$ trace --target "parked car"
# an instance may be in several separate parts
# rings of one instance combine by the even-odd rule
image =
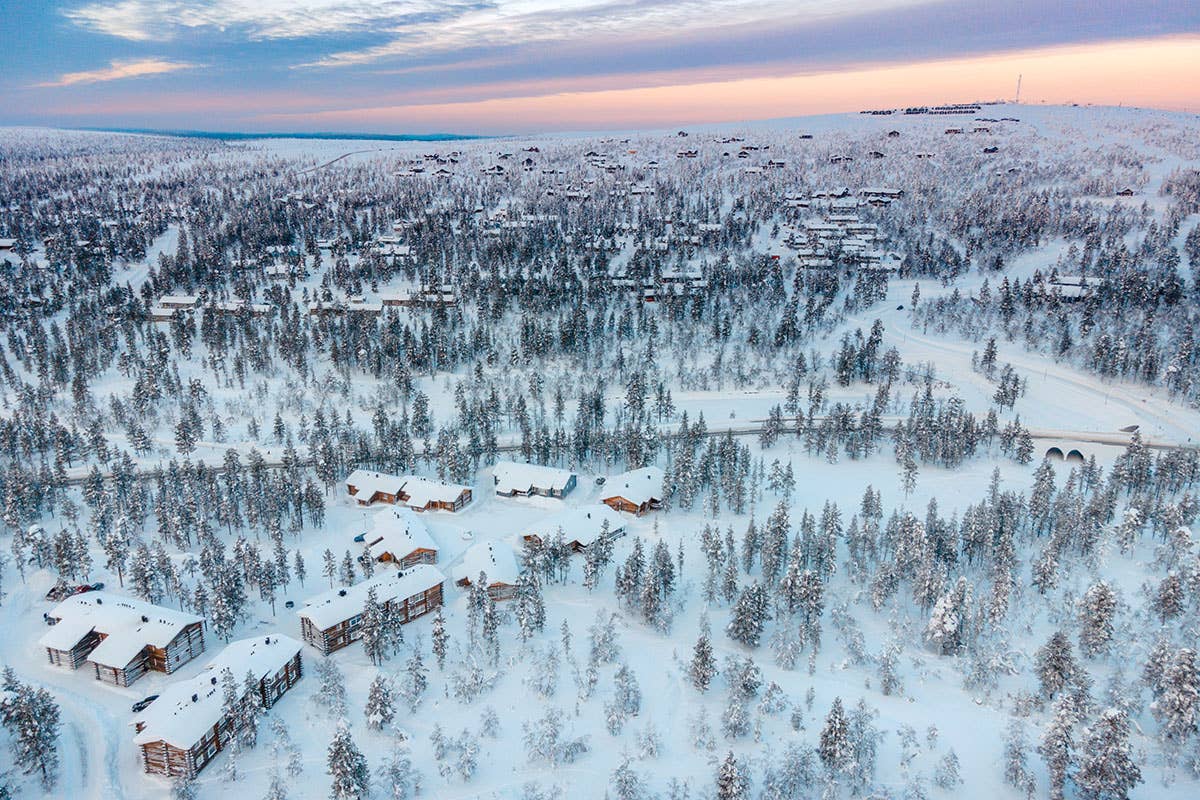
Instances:
[[[132,712],[137,713],[142,711],[160,696],[156,694],[145,697],[132,705]]]
[[[353,538],[353,542],[360,543],[366,542],[365,541],[366,532],[359,534]]]
[[[285,603],[285,608],[290,609],[294,608],[295,604],[296,603],[292,600],[287,600]]]
[[[97,581],[90,585],[91,590],[95,591],[104,590],[105,586],[104,582]]]
[[[598,476],[595,480],[595,485],[599,486],[603,486],[606,482],[606,478],[603,476]]]

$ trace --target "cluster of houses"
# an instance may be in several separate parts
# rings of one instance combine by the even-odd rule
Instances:
[[[150,307],[147,313],[150,320],[156,322],[169,322],[184,314],[189,313],[201,307],[207,313],[234,316],[244,314],[255,316],[265,316],[271,313],[271,306],[260,303],[253,303],[242,300],[218,301],[203,305],[200,298],[195,295],[165,295],[159,299],[158,303]]]
[[[438,510],[458,512],[472,501],[472,488],[462,485],[433,481],[422,477],[410,475],[397,476],[369,470],[356,469],[345,480],[347,493],[358,505],[369,506],[375,503],[401,504],[418,511],[429,511]]]
[[[155,699],[135,712],[135,738],[145,772],[175,778],[194,777],[237,737],[249,705],[270,708],[303,677],[302,641],[326,656],[361,639],[364,613],[370,595],[400,623],[409,623],[444,604],[445,574],[438,568],[439,546],[417,511],[459,511],[471,501],[471,488],[410,476],[395,476],[359,469],[346,478],[347,495],[356,505],[380,505],[369,529],[356,539],[366,548],[362,556],[382,565],[372,576],[352,586],[333,588],[308,599],[298,611],[301,641],[273,633],[231,642],[195,675],[166,685]],[[90,668],[96,679],[127,687],[149,671],[172,673],[205,652],[204,618],[99,590],[69,597],[44,615],[51,628],[39,640],[51,665],[69,669]],[[611,477],[604,484],[597,502],[563,510],[529,526],[520,535],[527,543],[559,541],[578,553],[603,538],[614,539],[626,533],[625,513],[640,515],[662,507],[664,472],[654,466]],[[483,578],[490,598],[503,602],[516,594],[521,568],[513,545],[497,540],[476,542],[460,555],[451,572],[454,584],[467,589]],[[578,487],[578,474],[559,468],[507,461],[496,464],[491,475],[497,497],[565,498]],[[238,697],[232,708],[227,701],[224,674],[232,674]]]
[[[832,210],[819,219],[811,219],[804,222],[801,229],[790,232],[784,243],[796,250],[799,266],[804,269],[816,270],[831,269],[840,263],[852,265],[860,269],[892,272],[898,269],[903,259],[899,254],[881,249],[885,240],[875,223],[864,221],[856,214]]]

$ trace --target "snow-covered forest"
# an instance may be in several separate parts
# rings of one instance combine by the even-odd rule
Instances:
[[[1133,109],[983,105],[949,114],[842,115],[678,131],[415,142],[211,139],[30,129],[0,129],[0,666],[0,798],[437,798],[671,800],[1194,797],[1200,794],[1200,545],[1193,541],[1200,467],[1200,119]]]

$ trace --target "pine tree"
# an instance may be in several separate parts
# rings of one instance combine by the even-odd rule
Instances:
[[[1035,668],[1039,678],[1043,694],[1048,698],[1053,698],[1077,675],[1078,668],[1071,650],[1070,641],[1062,631],[1056,631],[1035,655]]]
[[[328,750],[328,773],[332,778],[330,796],[331,800],[363,800],[369,796],[370,791],[369,772],[366,760],[353,741],[347,724],[343,718],[338,724]]]
[[[427,673],[419,648],[414,648],[406,666],[406,681],[403,687],[403,694],[408,703],[411,712],[415,713],[423,698],[428,684]]]
[[[395,710],[392,683],[383,673],[376,675],[370,686],[367,700],[364,711],[368,727],[378,730],[390,725],[395,715]]]
[[[8,731],[11,737],[12,764],[27,775],[37,774],[43,787],[48,790],[56,784],[59,759],[58,745],[60,721],[60,710],[48,691],[21,683],[11,669],[6,667],[3,673],[3,681],[0,687],[0,722]]]
[[[1049,794],[1051,800],[1063,800],[1066,781],[1074,759],[1074,727],[1077,721],[1077,713],[1072,699],[1067,696],[1056,702],[1051,720],[1043,734],[1038,750],[1045,762],[1050,781]]]
[[[435,656],[439,670],[443,670],[447,652],[447,648],[449,637],[445,624],[441,606],[439,606],[436,612],[435,618],[433,622],[431,635],[432,643],[432,651]]]
[[[770,619],[769,601],[764,587],[757,582],[743,590],[734,608],[727,629],[728,636],[733,639],[749,647],[759,646],[766,621]]]
[[[849,738],[848,722],[844,710],[841,698],[836,697],[827,716],[819,738],[818,753],[821,761],[832,774],[840,773],[848,764],[852,753],[852,747]]]
[[[707,691],[716,672],[716,664],[708,632],[707,620],[703,619],[701,625],[701,633],[695,644],[689,670],[689,675],[694,687],[702,692]]]
[[[1140,768],[1134,760],[1129,742],[1129,720],[1125,710],[1109,709],[1102,713],[1095,723],[1085,731],[1079,767],[1073,779],[1085,800],[1126,800],[1133,789],[1143,781]]]
[[[625,757],[612,774],[610,783],[614,800],[640,800],[646,796],[642,780],[632,768],[628,757]]]
[[[716,800],[749,800],[749,790],[745,775],[733,753],[729,751],[721,764],[716,777]]]
[[[1080,602],[1080,650],[1086,657],[1092,657],[1106,652],[1114,634],[1114,621],[1117,605],[1116,595],[1107,582],[1099,581],[1088,588]]]
[[[1160,735],[1172,747],[1180,747],[1199,729],[1200,723],[1200,674],[1197,669],[1195,650],[1185,647],[1177,650],[1171,663],[1164,671],[1160,690],[1150,707],[1160,725]]]
[[[397,741],[389,750],[389,757],[379,773],[379,781],[385,788],[387,796],[393,800],[409,800],[420,791],[420,776],[413,766],[407,741]]]

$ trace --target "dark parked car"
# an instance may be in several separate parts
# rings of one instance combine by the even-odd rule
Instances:
[[[137,702],[132,705],[132,712],[137,713],[142,711],[160,696],[156,694],[148,696]]]
[[[595,485],[599,486],[603,486],[606,482],[606,478],[604,476],[600,476],[595,479]]]
[[[285,608],[290,609],[294,608],[295,604],[293,600],[287,600],[285,603]]]
[[[354,537],[353,541],[357,543],[361,543],[365,542],[366,533],[364,532]]]

